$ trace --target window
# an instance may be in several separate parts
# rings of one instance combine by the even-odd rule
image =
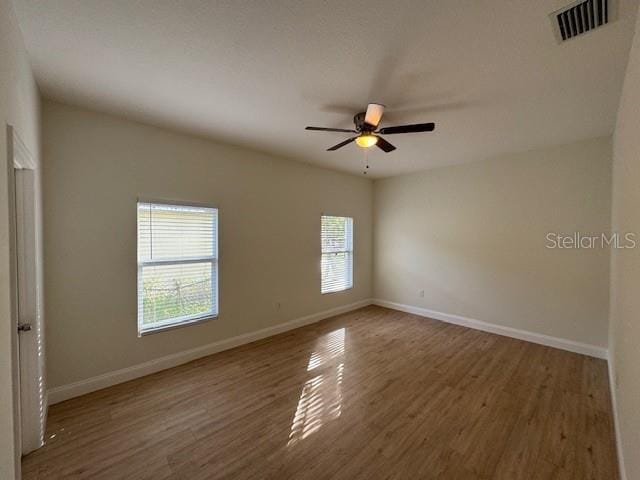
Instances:
[[[140,335],[217,316],[218,312],[218,211],[214,208],[165,203],[138,202],[137,213],[138,225],[138,331]]]
[[[336,292],[352,288],[353,284],[353,219],[348,217],[326,216],[322,215],[321,220],[321,293],[327,293]]]

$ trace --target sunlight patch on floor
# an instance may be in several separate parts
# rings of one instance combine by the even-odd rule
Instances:
[[[340,357],[344,355],[345,339],[345,329],[342,328],[329,333],[319,341],[320,345],[316,349],[311,355],[308,364],[307,370],[310,371],[317,368],[326,363],[328,363],[335,358]]]
[[[344,370],[345,329],[341,328],[321,337],[309,359],[307,371],[319,371],[321,366],[326,369],[306,381],[302,389],[293,420],[287,446],[291,446],[304,439],[316,432],[327,422],[337,419],[342,414],[342,386]]]

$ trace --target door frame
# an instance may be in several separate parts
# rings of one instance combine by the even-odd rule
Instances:
[[[43,445],[47,409],[44,376],[44,347],[43,342],[41,274],[42,268],[39,256],[39,242],[37,185],[38,177],[37,165],[33,157],[13,126],[7,125],[7,135],[10,172],[9,181],[9,196],[12,228],[11,237],[13,315],[12,313],[14,364],[15,393],[14,391],[16,431],[15,439],[17,452],[23,455],[38,448]],[[17,333],[17,323],[31,323],[32,331]]]

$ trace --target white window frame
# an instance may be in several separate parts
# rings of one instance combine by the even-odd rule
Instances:
[[[321,245],[320,274],[320,289],[321,295],[327,295],[347,291],[352,289],[354,284],[355,253],[355,223],[354,218],[349,216],[324,213],[322,212],[320,220],[320,241]],[[351,262],[350,275],[348,286],[338,290],[334,290],[322,291],[322,258],[324,255],[337,254],[339,253],[350,253],[349,257]],[[322,217],[335,217],[349,219],[351,222],[351,250],[345,250],[330,252],[322,252]]]
[[[136,258],[138,254],[139,225],[138,210],[139,204],[165,205],[169,206],[203,208],[216,210],[216,226],[215,248],[213,256],[195,257],[176,259],[167,259],[151,261],[141,261],[137,258],[137,323],[138,337],[201,323],[215,319],[219,317],[219,239],[220,235],[219,228],[219,210],[216,206],[202,203],[155,199],[138,198],[136,205]],[[212,284],[212,310],[208,313],[181,316],[154,323],[152,327],[143,328],[139,314],[141,305],[144,300],[142,278],[143,267],[152,266],[187,264],[194,263],[207,263],[211,263],[212,277],[216,279],[215,285]]]

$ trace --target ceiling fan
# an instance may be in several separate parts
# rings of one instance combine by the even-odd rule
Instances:
[[[345,129],[331,128],[307,126],[305,130],[353,133],[359,134],[350,138],[327,149],[329,151],[334,151],[355,141],[357,145],[363,148],[368,148],[376,145],[385,152],[389,153],[397,148],[379,135],[385,135],[407,133],[432,132],[435,128],[435,123],[425,123],[385,127],[378,129],[385,108],[383,104],[369,103],[365,112],[361,112],[355,115],[353,120],[355,125],[355,129]]]

